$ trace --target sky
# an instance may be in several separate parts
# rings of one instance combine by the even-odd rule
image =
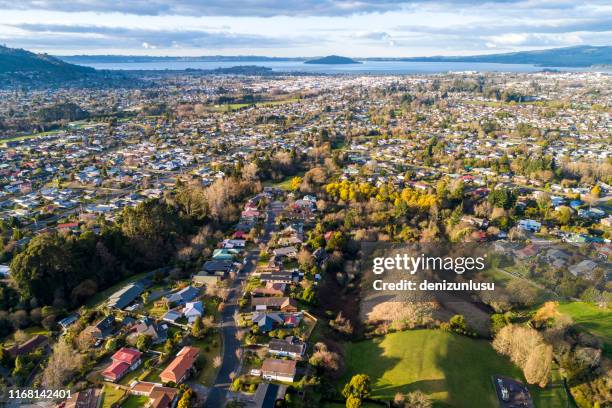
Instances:
[[[334,54],[352,57],[397,57],[447,55],[470,55],[585,45],[612,45],[612,0],[581,1],[565,0],[449,0],[443,1],[417,0],[410,1],[392,0],[123,0],[0,0],[0,44],[57,55],[104,54],[175,56],[222,55],[258,55],[288,57],[310,57]]]

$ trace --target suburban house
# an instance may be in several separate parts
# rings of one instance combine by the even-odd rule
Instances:
[[[301,359],[304,354],[306,348],[306,344],[298,339],[294,337],[290,337],[284,340],[280,339],[274,339],[269,342],[268,348],[269,354],[280,357],[289,357],[293,359]]]
[[[169,310],[162,318],[162,320],[167,322],[174,323],[179,319],[182,317],[182,313],[176,310]]]
[[[183,315],[188,319],[189,324],[193,324],[197,317],[202,317],[204,314],[204,307],[202,301],[197,301],[195,302],[188,302],[185,306],[183,311]]]
[[[213,260],[228,261],[233,261],[239,253],[239,251],[235,249],[229,249],[223,248],[221,249],[215,249],[213,252],[212,258]]]
[[[149,382],[141,382],[132,383],[132,386],[129,392],[134,395],[145,396],[149,398],[149,403],[147,406],[151,408],[170,408],[174,406],[176,402],[178,394],[178,390],[170,387],[164,387],[158,384]]]
[[[293,258],[297,257],[298,252],[296,248],[292,246],[287,246],[289,247],[283,247],[274,249],[272,254],[276,257],[284,257]]]
[[[142,353],[136,349],[123,347],[111,357],[112,362],[101,374],[104,379],[108,381],[115,382],[122,378],[127,373],[134,370],[140,366]]]
[[[286,382],[293,382],[296,374],[296,360],[285,360],[270,358],[266,358],[263,363],[261,371],[263,379]]]
[[[72,394],[71,397],[64,401],[62,405],[57,405],[63,408],[98,408],[101,393],[101,389],[93,388],[77,392]]]
[[[277,283],[267,282],[265,287],[258,287],[252,290],[251,293],[252,296],[283,296],[285,292],[287,284],[283,283]]]
[[[261,332],[264,333],[268,332],[274,329],[279,326],[282,326],[284,322],[284,319],[282,315],[278,313],[268,313],[254,312],[252,316],[252,320],[253,324],[257,324]]]
[[[204,263],[203,267],[203,271],[209,274],[213,275],[224,276],[230,272],[234,270],[233,262],[225,260],[221,260],[219,261],[216,260],[212,261],[208,261]]]
[[[287,312],[295,312],[298,310],[297,305],[297,301],[294,299],[286,297],[260,297],[256,298],[252,298],[251,303],[252,309],[257,311],[272,310],[277,310]]]
[[[533,232],[537,232],[539,231],[541,227],[541,223],[537,221],[529,219],[521,219],[523,220],[519,220],[519,225],[518,223],[519,228],[523,229],[524,230]]]
[[[133,333],[128,338],[135,340],[138,336],[142,335],[146,335],[151,337],[153,344],[157,344],[165,342],[167,339],[167,334],[168,328],[166,324],[158,324],[153,320],[147,317],[145,317],[136,323],[132,329]]]
[[[580,276],[588,278],[591,278],[592,272],[598,265],[597,263],[589,259],[586,259],[568,268],[568,271],[575,276]]]
[[[199,353],[199,348],[188,346],[184,346],[178,353],[176,358],[164,369],[160,375],[160,379],[165,383],[172,383],[179,384],[185,380],[189,375]]]
[[[74,313],[62,319],[58,322],[58,324],[63,330],[67,330],[66,329],[77,321],[79,317],[76,313]]]
[[[279,283],[290,284],[295,282],[299,282],[300,276],[297,271],[280,271],[276,272],[265,272],[260,274],[260,278],[261,282],[266,283]]]
[[[84,330],[88,331],[87,332],[93,339],[100,340],[104,339],[112,334],[114,330],[115,324],[115,319],[113,315],[109,315],[98,322],[94,325],[90,326]]]
[[[137,298],[144,292],[144,288],[142,284],[136,282],[128,285],[111,295],[107,303],[108,307],[121,310],[125,308]]]
[[[196,286],[216,285],[221,279],[221,277],[216,275],[211,275],[205,272],[199,272],[199,273],[193,276],[192,279],[192,283]]]
[[[181,305],[191,301],[197,297],[199,293],[199,289],[195,288],[191,286],[188,286],[168,296],[167,298],[167,302]]]
[[[222,241],[222,247],[228,249],[241,249],[245,247],[246,243],[247,242],[243,239],[226,239]],[[241,231],[234,233],[234,236],[239,237],[243,237],[247,234]]]

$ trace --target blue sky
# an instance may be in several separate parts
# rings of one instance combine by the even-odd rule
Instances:
[[[561,0],[449,0],[444,2],[425,0],[404,1],[396,0],[198,0],[0,0],[0,44],[60,55],[83,54],[182,55],[233,55],[312,56],[339,54],[353,57],[455,55],[465,55],[539,49],[586,44],[595,45],[612,45],[612,2],[608,0],[581,1]]]

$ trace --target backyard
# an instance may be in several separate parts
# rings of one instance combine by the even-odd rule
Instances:
[[[612,308],[608,307],[600,307],[595,304],[584,302],[567,302],[559,304],[559,312],[569,315],[577,326],[600,338],[604,344],[604,352],[608,357],[612,357]]]
[[[121,399],[125,393],[125,391],[119,388],[116,388],[110,385],[105,384],[103,388],[102,397],[101,408],[111,408],[113,404]]]
[[[491,375],[496,374],[512,377],[524,382],[521,371],[504,357],[497,354],[487,341],[474,339],[438,330],[416,330],[390,334],[384,337],[355,343],[347,343],[345,347],[346,375],[340,383],[342,387],[354,374],[361,373],[368,374],[372,380],[372,397],[391,400],[398,391],[403,393],[419,390],[429,395],[435,402],[436,407],[453,407],[488,408],[497,406],[497,399],[491,384]],[[565,395],[562,387],[558,386],[540,390],[530,386],[536,407],[563,407]],[[470,376],[466,375],[469,368]]]

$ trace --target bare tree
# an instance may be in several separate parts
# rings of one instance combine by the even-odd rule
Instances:
[[[74,351],[73,347],[62,338],[53,348],[53,352],[43,373],[42,384],[46,387],[51,389],[56,388],[61,388],[74,374],[83,365],[83,356],[79,353]]]

